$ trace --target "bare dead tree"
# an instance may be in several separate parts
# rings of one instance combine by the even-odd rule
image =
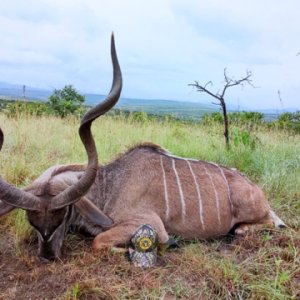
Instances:
[[[248,70],[247,69],[246,75],[240,79],[237,80],[232,77],[229,77],[226,72],[226,67],[224,70],[224,86],[221,92],[214,93],[210,91],[207,87],[209,86],[207,85],[213,85],[211,80],[204,85],[199,84],[197,80],[193,84],[189,84],[189,86],[193,86],[194,87],[200,92],[204,92],[215,98],[220,102],[217,103],[213,102],[213,104],[218,105],[221,107],[223,115],[224,121],[224,135],[226,144],[226,148],[229,149],[230,148],[229,137],[229,124],[228,120],[226,104],[225,99],[225,94],[228,88],[235,86],[247,84],[253,86],[251,78],[252,74],[252,72]]]
[[[281,92],[282,91],[278,90],[278,97],[280,102],[282,113],[284,110],[283,101],[281,96]]]

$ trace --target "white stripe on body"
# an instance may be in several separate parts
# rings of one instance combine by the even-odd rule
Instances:
[[[220,202],[218,194],[212,178],[210,173],[209,173],[207,169],[204,164],[204,166],[203,166],[206,173],[208,177],[209,177],[213,187],[215,195],[215,199],[217,212],[219,225],[221,225],[220,212],[219,202]]]
[[[175,160],[173,158],[172,160],[172,164],[173,170],[175,174],[179,191],[181,207],[182,208],[182,212],[181,217],[184,219],[186,215],[186,208],[185,199],[183,193],[181,184],[179,176],[177,172],[175,164]]]
[[[255,208],[255,199],[254,199],[252,186],[249,184],[250,188],[250,195],[252,207]]]
[[[199,160],[191,158],[185,158],[174,155],[169,152],[168,152],[166,153],[165,153],[168,157],[182,160],[196,161],[199,162]]]
[[[103,190],[102,195],[103,199],[105,199],[106,193],[106,171],[104,168],[103,172],[102,177],[103,175]]]
[[[163,156],[160,156],[160,161],[162,170],[163,178],[164,187],[165,203],[165,216],[166,222],[169,218],[169,210],[170,212],[169,203],[169,199],[167,187],[166,176],[163,164]]]
[[[166,152],[165,155],[171,158],[180,159],[178,160],[183,160],[187,161],[185,160],[196,162],[201,162],[214,165],[218,165],[212,162],[199,160],[200,159],[191,158],[181,157],[174,155],[169,152]]]
[[[106,171],[104,168],[102,175],[103,179],[102,179],[103,181],[102,182],[103,186],[102,193],[103,200],[105,204],[104,203],[103,211],[105,211],[109,203],[111,198],[110,197],[106,198],[106,190],[107,186],[106,177]],[[104,200],[105,198],[105,202]]]
[[[218,220],[220,226],[221,224],[220,209],[219,204],[220,200],[214,183],[210,173],[209,173],[204,164],[204,168],[207,175],[209,177],[212,184],[214,190],[215,196],[216,207],[218,215]],[[231,208],[233,208],[231,199],[230,195],[230,191],[228,182],[221,168],[221,167],[214,163],[210,162],[204,162],[202,163],[207,163],[218,167],[219,168],[220,168],[222,175],[224,179],[227,184],[229,201],[230,201]],[[190,158],[184,158],[173,155],[171,153],[167,153],[167,156],[171,158],[172,158],[173,165],[174,167],[175,163],[173,159],[174,158],[187,161],[192,161],[199,162],[201,161],[196,159]],[[177,178],[177,183],[179,179],[179,178],[177,173],[175,169],[175,174]],[[178,184],[180,190],[182,191],[180,183],[180,180]],[[183,194],[182,194],[181,198],[184,202]],[[184,203],[184,208],[185,206],[185,201]]]
[[[226,184],[227,188],[228,197],[230,204],[231,212],[233,215],[233,204],[232,202],[230,189],[229,184],[222,168],[217,164],[211,163],[212,164],[218,168],[219,169],[222,176]],[[253,196],[251,192],[252,197],[253,199]]]
[[[253,191],[252,184],[253,184],[249,178],[245,175],[237,170],[238,169],[234,169],[230,168],[234,171],[245,180],[248,184],[250,192],[250,198],[252,207],[255,208],[255,201]],[[267,207],[267,209],[270,209],[270,207]]]
[[[198,184],[197,180],[191,165],[189,161],[190,160],[186,160],[187,163],[189,167],[191,173],[194,180],[195,185],[197,193],[198,198],[199,210],[200,221],[202,226],[203,230],[205,230],[205,226],[203,220],[203,207],[201,194],[199,185]]]

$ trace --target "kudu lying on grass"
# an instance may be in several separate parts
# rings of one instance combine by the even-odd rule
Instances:
[[[238,233],[245,224],[272,223],[279,227],[285,225],[271,209],[265,198],[261,189],[235,170],[204,161],[176,157],[154,144],[142,144],[131,149],[114,161],[105,166],[98,166],[97,152],[90,128],[93,120],[104,114],[114,106],[119,98],[122,86],[122,77],[116,54],[113,35],[112,37],[111,52],[114,73],[112,87],[107,99],[86,113],[81,122],[79,133],[86,150],[88,158],[88,166],[78,165],[54,166],[47,170],[29,186],[21,190],[0,179],[0,216],[16,208],[21,208],[27,211],[28,220],[37,232],[39,246],[38,255],[45,260],[52,260],[60,255],[64,237],[70,227],[80,228],[94,236],[93,248],[97,249],[109,246],[126,245],[137,228],[143,224],[150,224],[157,231],[160,244],[168,243],[170,233],[188,239],[196,238],[203,239],[225,235],[234,227]],[[2,147],[3,135],[1,130],[0,141]]]

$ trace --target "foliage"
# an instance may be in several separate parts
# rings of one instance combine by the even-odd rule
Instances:
[[[13,103],[17,102],[15,101],[21,101],[19,100],[13,100],[1,99],[0,97],[0,110],[2,111],[6,109],[4,108],[6,108],[8,104]]]
[[[251,132],[238,128],[233,128],[232,130],[231,137],[235,146],[243,145],[243,146],[251,148],[252,150],[255,149],[257,138],[255,138],[249,133]]]
[[[234,112],[228,113],[228,115],[229,123],[239,125],[257,125],[263,123],[264,114],[259,112],[251,112],[243,111],[241,112]],[[216,112],[212,113],[207,113],[203,116],[202,121],[203,123],[209,125],[207,124],[217,123],[222,124],[223,122],[223,115],[219,112]]]
[[[142,123],[146,123],[149,119],[148,114],[142,111],[143,112],[134,112],[130,114],[130,120],[135,122]]]
[[[278,119],[275,123],[276,124],[281,128],[296,132],[296,133],[300,133],[300,111],[299,111],[292,113],[288,112],[281,114]]]
[[[300,111],[296,111],[298,112],[291,113],[287,112],[280,115],[278,119],[278,122],[281,123],[296,122],[294,123],[299,122],[300,122]]]
[[[242,112],[235,112],[229,113],[229,121],[234,124],[261,124],[263,121],[264,116],[263,113],[257,112],[250,112],[244,111]]]
[[[49,115],[51,112],[51,110],[47,104],[42,102],[29,102],[19,101],[15,101],[7,104],[4,109],[6,115],[10,118],[17,118],[21,116],[29,116],[27,117],[34,116],[40,116]]]
[[[59,90],[55,89],[53,93],[49,98],[49,104],[51,108],[55,113],[56,114],[62,118],[63,118],[70,114],[81,115],[83,114],[85,110],[83,105],[85,100],[85,97],[77,92],[75,88],[74,89],[72,85],[66,85],[63,89]]]
[[[228,114],[229,123],[233,125],[241,126],[247,129],[250,134],[254,127],[276,128],[285,130],[291,133],[298,134],[300,133],[300,111],[294,112],[293,113],[287,112],[282,114],[278,116],[278,119],[271,122],[264,121],[264,114],[260,112],[248,112],[245,111],[241,112],[232,112]],[[203,115],[202,122],[204,125],[223,124],[223,115],[219,112],[215,112],[213,113],[207,113]]]
[[[223,123],[223,114],[222,116],[221,112],[215,112],[213,113],[207,113],[203,115],[202,120],[203,124],[206,125],[211,125],[216,123],[221,124]]]

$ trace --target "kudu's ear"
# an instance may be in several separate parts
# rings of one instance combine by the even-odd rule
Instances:
[[[90,222],[95,225],[96,225],[103,227],[110,227],[114,224],[113,223],[112,219],[107,216],[96,206],[89,200],[85,197],[82,197],[79,201],[75,203],[75,205],[81,215]]]
[[[4,215],[8,213],[14,209],[17,207],[15,207],[10,205],[0,200],[0,216]]]

